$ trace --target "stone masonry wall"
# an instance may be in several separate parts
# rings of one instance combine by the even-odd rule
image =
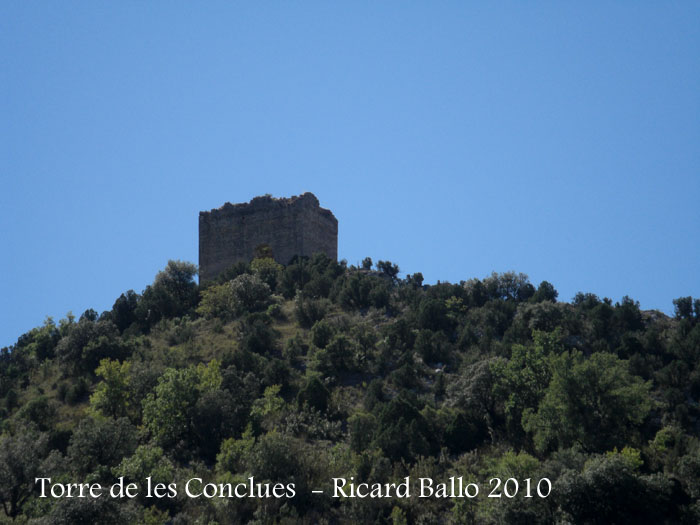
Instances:
[[[294,255],[310,256],[318,252],[323,252],[333,259],[337,259],[337,244],[338,222],[331,211],[320,207],[318,199],[310,192],[299,196],[277,199],[268,196],[256,197],[248,203],[236,204],[225,203],[221,208],[199,213],[199,259],[200,283],[213,279],[221,272],[238,261],[249,261],[254,258],[256,249],[262,245],[269,245],[276,261],[287,265]]]

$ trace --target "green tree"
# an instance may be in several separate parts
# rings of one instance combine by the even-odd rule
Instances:
[[[70,463],[77,473],[85,475],[97,470],[104,476],[109,472],[104,470],[118,465],[124,457],[132,454],[136,448],[137,442],[136,428],[126,418],[112,419],[97,417],[93,418],[89,417],[81,420],[71,438],[67,453]]]
[[[39,395],[30,399],[18,412],[17,416],[18,418],[34,424],[42,431],[46,431],[51,429],[56,421],[57,417],[57,406],[55,402],[44,395]]]
[[[452,322],[448,316],[448,311],[445,301],[429,297],[424,297],[421,301],[418,310],[418,323],[421,328],[435,331],[442,330],[448,330],[452,327]]]
[[[136,310],[140,297],[133,290],[129,290],[119,296],[112,307],[111,316],[112,320],[117,327],[120,333],[124,332],[129,326],[136,321]]]
[[[267,480],[277,482],[292,483],[296,485],[297,493],[303,496],[306,483],[306,470],[302,461],[304,456],[301,452],[295,440],[287,435],[272,431],[263,435],[256,441],[247,458],[247,468],[256,479]]]
[[[171,460],[166,457],[162,448],[151,444],[141,445],[129,457],[125,457],[112,471],[115,478],[121,477],[125,477],[125,483],[132,483],[143,484],[147,477],[150,477],[153,484],[161,483],[166,485],[173,482],[175,474],[175,467]],[[143,503],[153,503],[147,499],[144,491],[139,491],[138,499]],[[161,508],[168,503],[161,498],[157,498],[155,502]]]
[[[213,461],[219,449],[220,444],[223,439],[234,435],[241,431],[241,422],[235,398],[228,390],[213,389],[203,392],[195,404],[192,416],[192,426],[196,436],[195,440],[202,458],[208,461]]]
[[[387,276],[395,283],[400,270],[398,265],[393,263],[390,261],[383,261],[381,260],[377,262],[377,269],[381,272]]]
[[[562,352],[563,348],[559,340],[561,336],[559,331],[551,333],[537,332],[533,333],[534,343],[528,346],[520,345],[513,345],[511,357],[508,361],[502,360],[494,361],[491,368],[494,379],[493,392],[496,399],[503,400],[508,434],[515,443],[521,444],[525,436],[522,427],[522,419],[524,411],[528,408],[532,410],[537,409],[547,390],[552,375],[551,364],[552,358]]]
[[[337,296],[338,301],[344,308],[349,309],[363,310],[373,306],[377,308],[387,307],[389,303],[390,285],[386,280],[375,275],[358,272],[353,272],[346,278],[338,281]]]
[[[35,489],[35,477],[43,477],[42,466],[42,459],[46,456],[48,440],[47,434],[43,434],[30,427],[22,429],[14,434],[0,437],[0,498],[5,514],[12,519],[16,518]]]
[[[320,320],[313,325],[311,333],[311,339],[313,344],[318,348],[325,349],[335,332],[334,328],[325,320]]]
[[[58,501],[52,508],[44,520],[39,522],[54,525],[70,525],[94,523],[98,523],[101,525],[121,525],[129,520],[128,514],[120,507],[115,499],[103,496],[99,498],[65,498]]]
[[[558,293],[552,284],[547,281],[542,281],[534,294],[530,299],[531,302],[538,302],[547,301],[556,302],[557,296],[558,298]]]
[[[229,281],[219,285],[212,285],[201,291],[201,299],[196,311],[198,314],[208,319],[216,318],[225,321],[235,318],[236,314],[233,292]]]
[[[169,260],[166,268],[157,274],[152,285],[146,287],[135,311],[135,315],[140,322],[143,328],[148,329],[163,318],[171,318],[183,316],[196,306],[198,298],[198,286],[193,280],[198,271],[194,264],[181,261]]]
[[[252,271],[260,280],[269,286],[270,290],[274,292],[276,290],[279,277],[283,270],[283,266],[270,257],[263,258],[257,258],[252,261],[250,265]]]
[[[376,418],[371,413],[359,411],[353,414],[348,420],[348,425],[350,436],[350,447],[354,452],[359,453],[370,447],[377,424]]]
[[[691,295],[686,297],[681,297],[673,300],[674,307],[674,311],[676,318],[681,319],[688,319],[692,318],[693,312],[693,300]]]
[[[53,358],[55,354],[55,348],[60,339],[60,335],[59,331],[51,317],[47,317],[42,327],[32,329],[18,339],[17,349],[26,349],[29,354],[34,355],[39,361],[43,360]]]
[[[222,377],[218,361],[214,360],[207,365],[200,364],[196,368],[192,366],[184,369],[168,368],[158,380],[158,384],[153,391],[143,401],[143,420],[146,427],[154,438],[157,444],[164,448],[197,446],[192,441],[196,439],[197,431],[194,427],[193,418],[196,405],[202,393],[218,389],[222,383]]]
[[[268,306],[271,292],[269,285],[264,282],[256,275],[243,274],[237,277],[230,283],[233,300],[233,305],[237,314],[240,315],[246,312],[255,312],[263,310]]]
[[[216,472],[220,474],[227,473],[236,473],[245,471],[246,466],[246,462],[255,443],[255,439],[250,424],[239,439],[229,438],[223,441],[221,445],[220,451],[216,458]]]
[[[419,411],[407,400],[400,398],[395,398],[383,406],[378,419],[377,429],[374,435],[373,445],[382,449],[386,456],[395,461],[403,459],[409,460],[414,459],[422,455],[428,455],[435,450],[437,444],[431,436],[429,426]]]
[[[103,359],[95,372],[97,376],[103,379],[97,386],[94,392],[90,398],[90,403],[94,410],[106,416],[115,418],[129,415],[131,406],[130,391],[130,377],[131,363],[127,361],[121,363],[115,360]]]
[[[103,358],[124,359],[129,356],[131,349],[119,336],[119,332],[116,326],[109,320],[103,320],[93,321],[88,318],[83,318],[77,323],[72,323],[67,330],[67,334],[59,341],[56,350],[60,363],[71,372],[78,373],[93,372]]]
[[[552,360],[552,379],[545,395],[537,410],[525,409],[523,416],[523,426],[532,436],[537,449],[542,451],[579,445],[589,451],[601,451],[616,446],[624,446],[627,440],[633,436],[633,430],[643,422],[651,409],[650,384],[629,373],[625,362],[608,353],[594,353],[587,360],[578,350],[564,353]]]
[[[494,432],[496,408],[496,402],[493,392],[495,379],[493,371],[499,358],[493,358],[479,361],[467,367],[453,383],[448,386],[448,406],[457,407],[469,413],[471,417],[480,420],[479,426],[486,425],[490,434]]]
[[[198,382],[193,368],[183,370],[169,369],[165,371],[153,393],[148,395],[143,402],[143,412],[144,422],[158,443],[166,447],[172,446],[188,432],[190,411],[196,402],[198,395],[197,386]]]
[[[294,302],[294,309],[295,317],[300,326],[304,328],[310,328],[318,321],[322,320],[325,316],[329,305],[328,300],[324,299],[315,299],[308,297],[303,292],[298,292],[295,297]]]
[[[281,389],[281,385],[271,385],[265,389],[262,397],[254,401],[251,408],[251,419],[259,426],[269,430],[274,429],[280,421],[285,404],[284,400],[279,394]]]
[[[312,376],[307,382],[305,386],[300,390],[297,396],[297,403],[300,408],[306,405],[320,412],[326,412],[330,398],[330,393],[328,389],[317,376]]]
[[[267,355],[274,351],[276,347],[276,339],[279,335],[277,331],[271,327],[272,319],[265,314],[256,313],[246,316],[242,321],[239,327],[240,347],[245,351],[263,355]]]
[[[594,456],[587,462],[582,472],[567,471],[557,482],[556,491],[562,508],[573,522],[598,524],[615,523],[627,524],[648,523],[683,523],[679,501],[674,501],[674,485],[662,475],[641,475],[629,461],[621,454],[614,455]]]

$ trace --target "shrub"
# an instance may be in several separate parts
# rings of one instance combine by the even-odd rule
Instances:
[[[294,309],[296,320],[303,328],[309,328],[325,317],[328,306],[328,301],[323,299],[312,299],[305,297],[303,293],[298,292],[295,298]]]

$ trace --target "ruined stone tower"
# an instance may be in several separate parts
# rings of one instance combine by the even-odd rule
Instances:
[[[270,253],[278,263],[287,265],[295,255],[310,256],[318,252],[323,252],[333,259],[337,259],[337,244],[338,222],[331,211],[320,207],[318,199],[311,193],[289,198],[274,198],[268,195],[254,198],[249,203],[231,204],[227,202],[221,208],[199,213],[199,267],[200,283],[213,279],[226,268],[239,261],[250,261],[259,253]]]

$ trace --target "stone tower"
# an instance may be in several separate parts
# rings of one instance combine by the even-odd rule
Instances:
[[[318,199],[311,193],[289,198],[274,198],[268,195],[254,198],[248,203],[233,204],[227,203],[220,208],[199,214],[199,267],[200,283],[213,279],[226,268],[239,261],[250,261],[259,253],[270,253],[278,263],[287,265],[295,255],[309,256],[322,251],[332,259],[337,260],[337,244],[338,222],[331,211],[320,207]]]

